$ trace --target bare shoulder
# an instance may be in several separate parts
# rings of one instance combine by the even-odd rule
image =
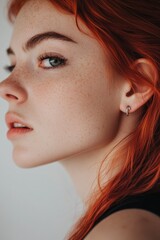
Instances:
[[[91,231],[84,240],[118,240],[159,240],[160,238],[160,217],[148,211],[140,209],[125,209],[114,213],[102,221],[91,230]]]

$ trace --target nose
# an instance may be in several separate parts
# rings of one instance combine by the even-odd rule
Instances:
[[[19,83],[20,82],[18,82],[11,80],[7,79],[3,81],[0,84],[0,97],[1,97],[10,103],[21,103],[25,101],[27,97],[27,94],[25,90]]]

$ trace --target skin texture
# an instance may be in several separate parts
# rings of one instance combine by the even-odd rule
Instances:
[[[112,67],[110,63],[111,56],[105,53],[102,47],[97,40],[92,37],[92,33],[80,22],[80,26],[88,35],[79,31],[75,22],[74,16],[59,12],[50,2],[37,0],[27,2],[20,11],[15,22],[10,46],[15,54],[10,54],[11,64],[16,66],[7,79],[0,83],[0,95],[9,102],[9,111],[14,113],[21,118],[33,128],[33,131],[12,140],[13,148],[13,159],[18,166],[26,168],[38,166],[58,161],[63,164],[72,177],[78,192],[84,201],[91,192],[92,187],[96,186],[97,173],[101,162],[110,149],[120,140],[132,131],[136,126],[140,111],[138,110],[151,95],[147,88],[143,89],[137,87],[137,93],[127,97],[127,92],[131,91],[131,85],[128,80],[119,75]],[[48,31],[54,31],[65,35],[74,39],[75,43],[54,39],[45,40],[32,49],[26,50],[24,46],[28,39],[37,34]],[[61,56],[66,59],[66,65],[61,65],[55,68],[46,69],[46,67],[51,66],[48,59],[41,61],[37,58],[45,53],[52,53],[52,55]],[[140,67],[144,68],[146,73],[151,73],[154,71],[148,62],[142,60],[137,63]],[[129,117],[125,116],[126,105],[131,105],[131,113]],[[106,168],[109,162],[108,158]],[[110,176],[106,176],[106,180]]]
[[[17,17],[14,26],[13,33],[10,45],[14,53],[9,54],[11,65],[15,65],[14,69],[10,75],[4,81],[0,83],[0,95],[9,102],[9,107],[8,111],[20,117],[33,128],[33,131],[21,136],[19,136],[11,140],[13,145],[13,158],[16,164],[21,167],[26,168],[34,167],[58,161],[62,164],[70,174],[84,203],[97,186],[96,180],[99,168],[101,162],[114,145],[135,129],[143,105],[152,95],[152,91],[146,86],[137,86],[136,92],[131,91],[132,87],[129,79],[125,79],[114,70],[110,63],[111,57],[108,52],[106,54],[101,46],[82,22],[79,22],[80,27],[87,33],[87,35],[79,31],[75,22],[74,16],[60,12],[48,1],[32,0],[24,5]],[[152,214],[145,211],[137,210],[126,210],[114,214],[97,225],[86,238],[86,240],[94,239],[105,240],[109,239],[116,240],[122,238],[123,240],[134,239],[152,239],[158,240],[159,219]],[[35,35],[49,31],[54,31],[65,35],[73,39],[75,43],[54,39],[49,39],[41,42],[30,50],[26,50],[25,43]],[[151,81],[156,79],[157,73],[153,65],[146,59],[139,59],[133,65],[139,68]],[[50,58],[43,60],[43,61],[38,58],[48,52],[54,56],[59,56],[67,59],[64,65],[60,65],[55,68],[51,68]],[[106,172],[112,159],[112,154],[104,164]],[[125,115],[126,107],[131,105],[131,109],[129,117]],[[105,176],[104,181],[107,181],[115,172],[112,170],[109,175]],[[118,168],[123,164],[123,159],[119,159]],[[116,230],[113,226],[117,226]]]

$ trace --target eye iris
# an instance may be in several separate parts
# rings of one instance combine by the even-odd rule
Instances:
[[[49,62],[52,66],[56,66],[60,64],[61,62],[59,58],[51,58],[50,57]]]

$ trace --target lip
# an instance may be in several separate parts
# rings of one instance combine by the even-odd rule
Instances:
[[[9,112],[7,112],[5,116],[5,120],[7,125],[9,129],[7,133],[7,138],[14,138],[23,134],[25,134],[29,132],[33,131],[33,129],[31,125],[26,122],[19,116],[15,113]],[[13,125],[15,123],[19,123],[27,127],[28,128],[14,128]]]

